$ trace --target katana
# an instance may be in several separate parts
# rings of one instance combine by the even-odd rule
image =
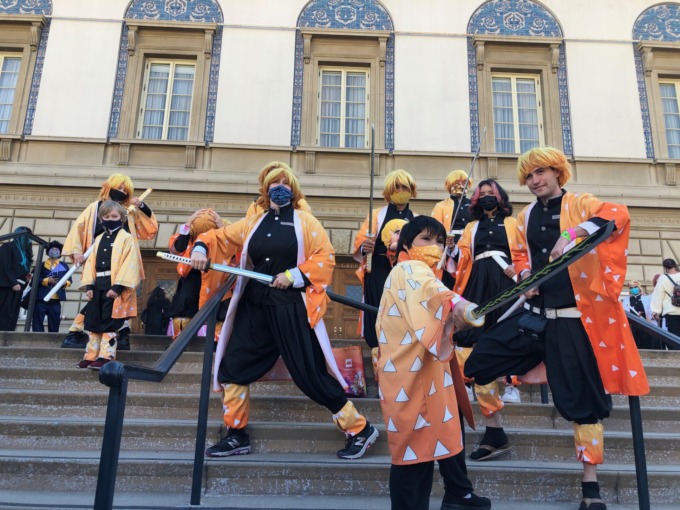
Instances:
[[[484,316],[494,310],[517,298],[523,294],[537,287],[560,271],[565,269],[591,251],[610,236],[616,227],[615,222],[611,220],[596,231],[559,257],[517,284],[501,293],[485,303],[479,305],[471,304],[466,309],[465,320],[472,326],[479,327],[484,324]]]
[[[58,292],[78,268],[82,267],[94,248],[94,239],[92,245],[87,249],[83,255],[83,260],[82,264],[74,264],[48,293],[44,298],[44,302],[49,302],[53,295]],[[152,192],[152,188],[148,188],[138,199],[142,201]],[[136,208],[132,205],[128,208],[128,212],[133,212]],[[96,219],[95,224],[96,226]]]
[[[374,126],[372,123],[371,128],[371,143],[370,166],[370,188],[369,203],[368,224],[367,237],[374,238],[375,234],[373,232],[373,205],[374,183],[374,158],[375,154],[374,139]],[[373,252],[366,254],[366,272],[371,274],[372,268],[372,258]]]
[[[207,269],[216,271],[254,279],[265,284],[270,284],[275,280],[274,276],[268,275],[245,269],[222,264],[211,263],[208,259],[208,264]],[[360,310],[377,313],[378,308],[334,293],[326,290],[326,293],[331,300]],[[160,258],[175,262],[191,265],[191,259],[165,252],[158,251],[156,255]]]
[[[484,127],[481,134],[477,149],[473,158],[468,176],[462,191],[462,194],[455,211],[451,223],[451,231],[447,235],[451,237],[453,236],[453,227],[460,212],[461,207],[467,192],[477,160],[480,154],[481,144],[486,132],[486,127]],[[444,266],[446,259],[446,250],[445,250],[437,267],[440,271]]]

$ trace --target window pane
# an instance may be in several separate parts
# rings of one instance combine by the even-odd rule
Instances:
[[[368,77],[366,72],[334,70],[323,70],[321,74],[319,110],[319,145],[327,147],[341,147],[364,148],[366,140],[365,135],[367,111],[367,85]]]
[[[16,86],[18,81],[21,59],[14,57],[0,57],[1,66],[0,69],[0,133],[7,133],[9,129],[9,122],[11,115],[15,94]]]
[[[540,145],[539,111],[537,89],[537,82],[532,78],[492,77],[492,98],[494,125],[495,148],[497,152],[510,153],[521,152]]]
[[[660,90],[664,114],[664,122],[669,155],[670,158],[680,158],[680,114],[677,96],[676,83],[660,83]]]

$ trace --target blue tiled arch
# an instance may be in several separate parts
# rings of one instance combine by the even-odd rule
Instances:
[[[132,0],[126,9],[124,18],[129,19],[163,21],[173,21],[197,23],[223,23],[223,14],[220,6],[216,0]],[[108,139],[118,137],[120,117],[128,60],[128,29],[127,24],[123,23],[117,70],[108,131]],[[208,144],[214,140],[214,134],[215,116],[222,41],[222,27],[219,25],[213,38],[211,60],[204,141]]]
[[[531,37],[554,37],[563,38],[563,31],[555,16],[545,7],[539,3],[531,0],[489,0],[483,4],[473,13],[468,24],[468,60],[471,132],[471,148],[475,152],[479,144],[480,129],[479,124],[477,70],[476,53],[472,36],[476,34]],[[558,74],[558,86],[563,142],[564,152],[568,155],[573,155],[570,108],[568,93],[564,40],[559,47]]]
[[[32,134],[33,123],[34,119],[44,62],[45,53],[49,34],[51,19],[48,17],[42,30],[40,39],[36,53],[36,60],[32,78],[26,115],[22,132],[24,136]],[[51,0],[5,0],[0,2],[0,14],[11,15],[39,15],[50,16],[52,13],[52,5]]]
[[[302,112],[303,77],[304,70],[303,51],[303,40],[300,28],[310,27],[315,28],[394,31],[392,19],[385,7],[378,0],[310,0],[302,10],[297,21],[294,74],[293,105],[291,137],[291,144],[294,148],[300,145]],[[385,70],[385,149],[394,150],[394,32],[387,40]]]
[[[641,56],[637,50],[637,42],[644,40],[680,42],[680,4],[674,3],[663,3],[648,8],[640,14],[634,24],[632,33],[633,43],[633,49],[641,108],[644,135],[645,139],[646,154],[648,158],[655,158],[655,151],[652,136],[647,92],[643,66]]]

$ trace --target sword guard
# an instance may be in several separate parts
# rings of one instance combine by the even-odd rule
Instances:
[[[472,313],[478,307],[475,303],[470,303],[465,307],[464,318],[466,323],[473,327],[479,327],[483,326],[485,322],[485,316],[477,317]]]
[[[208,258],[206,261],[206,265],[202,272],[205,273],[209,271],[211,267],[211,260]]]

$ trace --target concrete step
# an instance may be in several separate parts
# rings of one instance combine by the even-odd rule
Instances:
[[[80,418],[101,418],[105,417],[108,389],[101,384],[98,390],[86,396],[75,392],[63,393],[40,389],[7,389],[0,393],[0,416],[35,416],[66,419],[76,416]],[[125,414],[127,419],[154,419],[158,420],[173,419],[196,420],[198,409],[198,399],[196,394],[173,394],[129,392]],[[328,422],[330,413],[304,396],[279,396],[253,393],[251,397],[251,419],[255,421]],[[507,404],[502,413],[503,425],[510,428],[549,429],[571,429],[572,425],[560,417],[553,405],[524,402],[517,404]],[[664,407],[643,407],[644,432],[677,432],[677,424],[680,420],[680,410]],[[615,408],[604,424],[608,431],[630,431],[630,419],[627,404]],[[358,409],[372,422],[383,423],[379,399],[365,398],[353,400]],[[210,393],[209,419],[218,421],[222,419],[221,395],[217,393]],[[484,421],[477,404],[473,403],[478,429],[483,431]]]
[[[99,419],[48,419],[17,416],[10,418],[0,418],[0,443],[6,448],[17,449],[21,448],[57,450],[70,448],[76,443],[82,448],[100,450],[103,435],[104,415]],[[328,419],[328,423],[265,422],[251,421],[248,426],[252,450],[259,453],[314,453],[332,455],[344,445],[344,438]],[[127,419],[124,424],[121,449],[129,451],[142,450],[193,452],[196,436],[196,420],[183,420]],[[568,461],[574,459],[573,432],[568,429],[523,429],[505,428],[513,449],[506,457],[527,462]],[[645,440],[647,463],[657,465],[680,464],[680,433],[646,433]],[[605,435],[605,449],[607,462],[634,464],[631,435],[627,432],[606,430]],[[375,424],[382,434],[371,450],[371,454],[388,455],[387,436],[382,421]],[[217,442],[224,433],[222,422],[211,420],[208,424],[207,446]],[[481,441],[483,432],[466,431],[466,443],[470,450]]]
[[[235,496],[278,497],[313,496],[388,497],[389,457],[372,455],[357,461],[345,461],[327,456],[308,454],[254,454],[226,459],[205,461],[204,470],[204,497]],[[580,485],[582,470],[578,463],[537,462],[530,468],[518,461],[490,461],[469,466],[469,474],[477,493],[499,501],[542,501],[575,503],[581,500]],[[100,452],[84,450],[28,452],[24,450],[0,450],[0,490],[45,492],[58,494],[73,493],[94,493]],[[121,452],[116,489],[120,494],[141,493],[188,494],[190,490],[193,457],[191,453],[148,452]],[[635,504],[637,500],[635,472],[629,465],[605,464],[598,471],[603,499],[621,504]],[[669,466],[649,466],[649,480],[652,503],[680,504],[677,483],[680,467]],[[442,486],[436,482],[433,486],[433,498],[442,498]],[[495,503],[494,508],[504,508]]]

